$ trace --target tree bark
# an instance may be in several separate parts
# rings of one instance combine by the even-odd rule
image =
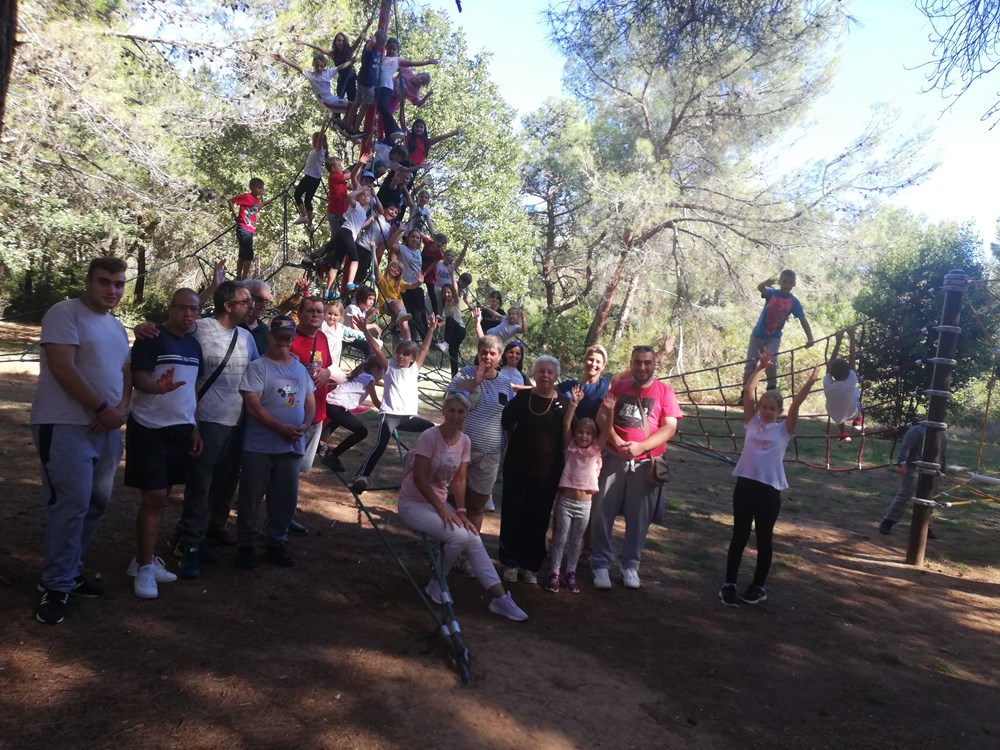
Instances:
[[[146,272],[147,260],[146,255],[147,251],[145,243],[137,242],[136,244],[137,256],[137,275],[134,292],[134,303],[139,304],[144,303],[144,290],[146,278]]]
[[[6,0],[0,3],[0,136],[3,132],[6,94],[8,89],[17,45],[16,39],[17,17],[17,0]]]
[[[630,317],[633,302],[639,283],[640,277],[640,273],[636,273],[631,277],[622,306],[621,312],[616,323],[612,341],[612,347],[618,344],[623,337],[624,331]]]
[[[602,301],[596,312],[586,338],[585,346],[589,347],[595,344],[603,333],[606,326],[613,300],[621,281],[624,270],[630,255],[628,248],[621,248],[619,261],[614,273],[606,288]]]

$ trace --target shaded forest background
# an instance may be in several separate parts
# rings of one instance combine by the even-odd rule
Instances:
[[[489,77],[487,51],[473,50],[441,9],[400,2],[390,32],[401,39],[403,57],[442,59],[432,73],[434,94],[420,113],[434,135],[462,125],[466,133],[434,148],[431,167],[420,179],[431,190],[434,221],[456,248],[467,242],[478,297],[495,288],[528,308],[532,348],[552,352],[571,368],[587,342],[604,342],[620,364],[631,346],[678,335],[674,371],[739,360],[761,303],[755,285],[789,266],[798,272],[798,290],[817,337],[825,336],[929,286],[937,286],[949,268],[963,268],[975,279],[990,277],[995,263],[969,225],[932,223],[885,203],[895,191],[922,181],[936,165],[924,151],[926,133],[897,132],[892,109],[880,109],[824,152],[803,160],[794,149],[796,135],[809,127],[811,105],[830,83],[839,39],[851,25],[847,3],[793,0],[657,3],[578,0],[550,7],[547,19],[552,40],[565,55],[566,98],[549,101],[519,121]],[[225,198],[244,191],[251,175],[265,179],[268,199],[278,197],[259,217],[259,277],[271,276],[278,292],[288,291],[298,272],[280,266],[309,249],[305,232],[291,228],[285,245],[286,202],[282,195],[300,169],[322,116],[301,77],[271,65],[275,50],[309,64],[294,35],[325,46],[339,29],[355,37],[376,10],[372,0],[250,0],[219,3],[152,0],[20,0],[17,62],[12,70],[0,156],[0,304],[5,319],[36,321],[49,305],[79,290],[88,258],[101,253],[126,257],[137,278],[120,313],[128,322],[159,314],[167,293],[180,285],[202,285],[214,259],[236,255]],[[968,326],[965,343],[977,353],[957,375],[960,409],[980,411],[993,364],[990,331],[998,330],[990,296],[978,287],[973,293],[985,326]],[[332,136],[330,149],[352,162],[356,148]],[[799,325],[789,324],[784,345],[804,343]]]

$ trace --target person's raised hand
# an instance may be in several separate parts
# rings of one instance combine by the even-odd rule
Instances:
[[[572,387],[571,392],[571,399],[574,404],[577,405],[583,400],[584,395],[584,391],[581,385],[577,384]]]

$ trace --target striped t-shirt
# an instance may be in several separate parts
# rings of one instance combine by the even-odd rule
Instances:
[[[500,371],[495,379],[483,381],[479,387],[481,397],[475,408],[469,412],[466,419],[464,431],[470,438],[472,451],[478,453],[497,452],[501,450],[503,443],[503,434],[501,424],[501,415],[505,406],[514,398],[514,392],[509,377]],[[473,364],[461,369],[451,385],[476,377],[476,368]]]

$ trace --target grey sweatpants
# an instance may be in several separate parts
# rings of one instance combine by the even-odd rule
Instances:
[[[884,520],[890,520],[895,523],[899,521],[911,503],[915,493],[918,476],[918,470],[914,467],[907,467],[906,473],[899,477],[899,482],[897,492],[886,511]]]
[[[242,467],[238,498],[237,538],[239,546],[253,546],[257,528],[257,513],[261,500],[267,494],[267,521],[265,529],[268,544],[282,544],[287,538],[288,527],[296,510],[299,478],[302,455],[294,453],[271,454],[243,451]]]
[[[47,518],[44,536],[44,565],[41,583],[47,588],[63,592],[71,591],[82,570],[82,557],[95,535],[111,497],[114,478],[122,456],[122,438],[120,429],[94,433],[88,425],[32,425],[33,439],[41,461],[42,486]]]
[[[592,570],[609,569],[613,555],[612,542],[612,532],[615,519],[619,514],[624,516],[626,529],[620,556],[622,567],[637,570],[648,533],[649,526],[655,515],[662,488],[648,481],[646,464],[633,464],[606,450],[603,454],[603,464],[599,479],[599,491],[593,497],[593,505],[591,517],[592,549],[591,566]]]
[[[745,367],[742,381],[745,385],[758,364],[760,351],[765,350],[772,355],[772,363],[765,370],[766,383],[767,389],[775,389],[777,380],[777,355],[780,348],[781,336],[762,338],[751,335],[748,342]]]
[[[232,464],[238,454],[239,447],[233,442],[243,440],[239,427],[199,421],[198,428],[203,441],[203,448],[200,455],[191,459],[188,480],[185,488],[182,514],[180,522],[181,542],[184,547],[200,546],[204,541],[204,534],[210,523],[216,529],[224,527],[228,517],[234,480],[238,473]]]

